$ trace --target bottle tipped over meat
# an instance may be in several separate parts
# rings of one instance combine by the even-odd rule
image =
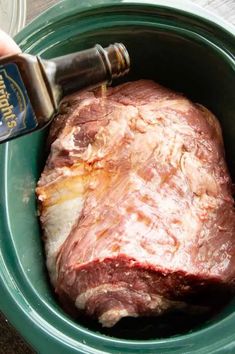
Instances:
[[[50,134],[51,151],[37,188],[41,224],[43,228],[49,274],[55,290],[64,306],[97,319],[106,327],[110,327],[126,316],[134,317],[159,315],[174,309],[190,310],[212,308],[222,301],[228,293],[234,289],[235,271],[235,216],[230,177],[225,163],[223,143],[219,123],[211,113],[200,105],[195,105],[186,98],[151,81],[140,80],[107,89],[106,100],[101,99],[100,90],[81,92],[69,97],[64,101],[63,112],[53,123]]]

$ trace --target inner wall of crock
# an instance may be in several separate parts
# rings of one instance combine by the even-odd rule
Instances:
[[[189,35],[183,34],[175,30],[159,29],[143,26],[127,26],[123,27],[113,27],[92,32],[88,32],[72,38],[68,41],[61,41],[44,52],[43,56],[47,58],[65,54],[74,51],[90,47],[97,43],[104,45],[115,42],[123,42],[128,49],[131,59],[131,72],[123,81],[145,78],[154,80],[168,87],[181,92],[194,101],[204,105],[214,112],[221,122],[226,148],[226,154],[231,174],[235,178],[235,149],[233,145],[235,134],[234,114],[235,110],[234,90],[235,84],[235,77],[232,65],[215,48],[199,39],[194,39]],[[180,314],[176,314],[157,319],[123,319],[114,329],[104,330],[97,323],[83,318],[78,322],[87,328],[116,337],[132,339],[151,339],[186,333],[190,330],[197,330],[224,318],[234,310],[235,304],[232,302],[212,317],[203,316],[196,318]],[[9,168],[13,170],[15,165],[19,164],[19,155],[25,150],[25,146],[33,147],[36,167],[34,172],[25,162],[25,169],[30,169],[29,173],[35,184],[41,171],[45,160],[41,152],[43,148],[45,132],[24,138],[19,142],[12,142],[12,148],[17,147],[9,162]],[[25,269],[29,280],[41,296],[59,311],[58,306],[47,283],[48,279],[45,275],[45,269],[41,266],[32,266],[35,262],[35,252],[27,253],[27,261],[20,259],[24,267],[31,265],[34,270],[31,274]],[[34,197],[33,193],[31,207],[25,208],[21,205],[23,196],[19,191],[14,190],[14,183],[13,188],[10,192],[9,203],[12,203],[12,211],[18,206],[23,218],[33,223],[34,234],[40,239],[40,231],[36,219]],[[21,242],[23,237],[28,244],[27,237],[32,239],[32,231],[29,231],[25,225],[21,225]],[[16,237],[15,241],[16,249],[21,249],[22,245]],[[37,261],[43,261],[41,254]],[[38,239],[36,247],[41,247]],[[19,232],[18,225],[15,232]],[[35,250],[35,243],[31,247]],[[19,251],[18,258],[22,257]],[[22,179],[26,178],[22,173]]]

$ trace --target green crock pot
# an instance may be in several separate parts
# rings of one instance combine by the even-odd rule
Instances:
[[[222,126],[230,172],[235,180],[235,32],[233,27],[193,5],[180,1],[80,0],[67,0],[60,3],[42,15],[22,31],[16,38],[23,51],[48,58],[90,47],[97,43],[104,45],[114,42],[123,42],[128,48],[131,58],[131,72],[125,79],[149,78],[184,93],[192,99],[205,105],[219,117]],[[1,182],[0,209],[0,307],[9,320],[38,353],[95,353],[161,353],[235,353],[235,300],[231,302],[221,311],[209,319],[193,327],[190,331],[183,332],[175,321],[175,335],[163,338],[157,330],[151,334],[150,339],[141,340],[137,333],[130,339],[119,338],[90,327],[88,323],[76,323],[63,312],[54,298],[48,279],[44,263],[44,257],[40,230],[38,222],[34,190],[45,161],[45,143],[47,129],[18,139],[0,146],[0,178]]]

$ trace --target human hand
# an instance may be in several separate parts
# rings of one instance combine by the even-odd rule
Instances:
[[[20,49],[11,37],[1,30],[0,31],[0,56],[12,55],[20,53],[21,51]]]

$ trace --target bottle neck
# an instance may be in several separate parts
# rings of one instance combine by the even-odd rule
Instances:
[[[113,81],[111,80],[127,73],[129,69],[129,57],[125,47],[121,44],[115,44],[103,49],[100,45],[97,45],[93,48],[56,58],[49,60],[45,60],[39,59],[45,73],[45,78],[48,82],[48,86],[50,86],[52,95],[52,97],[57,107],[62,97],[66,96],[66,95],[84,88],[91,88],[99,86],[102,84],[109,84]]]
[[[111,69],[108,65],[104,65],[107,63],[100,54],[99,50],[95,47],[81,52],[54,59],[54,62],[56,66],[55,82],[62,87],[63,93],[65,95],[72,92],[76,91],[85,87],[91,87],[105,83],[110,83],[112,78],[111,73]]]

